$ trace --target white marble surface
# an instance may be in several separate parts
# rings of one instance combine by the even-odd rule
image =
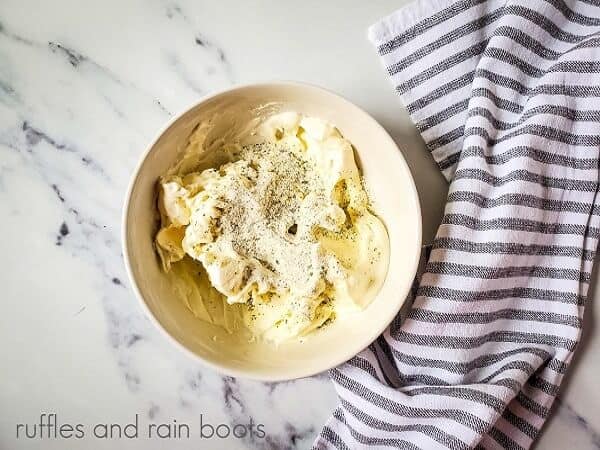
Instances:
[[[375,116],[399,142],[416,176],[425,214],[426,239],[431,239],[441,212],[445,191],[444,183],[422,148],[366,37],[366,26],[405,3],[401,0],[323,2],[150,0],[69,1],[1,0],[0,5],[0,238],[2,299],[0,319],[0,448],[166,449],[165,440],[65,440],[15,439],[16,423],[37,423],[40,413],[57,412],[60,423],[128,422],[138,412],[141,422],[189,422],[195,431],[200,413],[209,423],[263,423],[268,436],[254,439],[170,440],[167,448],[308,448],[337,400],[326,375],[288,383],[268,384],[223,378],[175,350],[145,319],[125,279],[120,246],[120,208],[130,173],[148,141],[170,116],[207,92],[230,85],[268,79],[293,79],[314,82],[343,94]],[[567,386],[537,448],[546,449],[600,449],[600,391],[596,383],[600,362],[597,294],[588,301],[585,338]]]

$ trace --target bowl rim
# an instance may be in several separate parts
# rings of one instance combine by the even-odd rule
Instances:
[[[419,195],[412,173],[400,148],[384,127],[365,110],[344,96],[316,84],[291,80],[274,80],[257,82],[233,84],[225,88],[212,91],[195,100],[173,115],[159,130],[146,146],[131,174],[123,202],[121,220],[121,246],[127,275],[132,289],[147,318],[175,347],[203,365],[223,375],[252,380],[270,382],[287,381],[314,376],[332,369],[346,362],[366,348],[383,333],[398,314],[410,292],[410,288],[398,302],[394,315],[372,331],[368,338],[350,347],[323,367],[306,370],[291,376],[283,374],[259,374],[229,367],[205,359],[181,343],[165,329],[148,305],[134,276],[128,249],[128,219],[132,193],[140,175],[141,169],[150,153],[164,133],[185,114],[202,104],[214,98],[234,91],[246,89],[277,86],[286,87],[307,88],[320,91],[327,95],[335,97],[361,112],[365,120],[370,121],[397,150],[398,163],[402,165],[410,180],[410,189],[416,209],[417,252],[414,256],[411,271],[413,278],[416,274],[421,257],[422,239],[422,215]]]

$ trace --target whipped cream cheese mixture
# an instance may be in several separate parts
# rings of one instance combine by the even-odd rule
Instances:
[[[177,290],[193,313],[201,319],[224,327],[230,332],[248,332],[250,339],[263,338],[277,342],[294,337],[304,336],[327,323],[368,305],[382,285],[387,270],[389,246],[387,233],[383,224],[369,209],[369,202],[355,161],[352,146],[332,125],[318,119],[288,112],[274,115],[260,122],[248,136],[221,143],[219,149],[225,155],[223,163],[203,170],[190,170],[189,160],[159,181],[159,210],[161,214],[161,227],[156,236],[156,245],[165,270],[173,272]],[[206,141],[206,127],[199,126],[190,139],[189,147],[198,152]]]

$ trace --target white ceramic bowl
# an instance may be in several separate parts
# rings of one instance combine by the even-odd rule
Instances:
[[[189,109],[172,119],[149,146],[135,172],[125,201],[123,220],[123,252],[131,284],[152,321],[179,347],[213,368],[227,375],[270,381],[286,380],[313,375],[341,364],[370,344],[396,316],[409,291],[419,260],[421,244],[421,215],[417,192],[408,167],[400,151],[388,133],[368,114],[345,99],[321,88],[294,82],[276,82],[235,87],[206,97]],[[388,274],[379,294],[365,310],[334,322],[301,342],[293,341],[276,346],[263,342],[239,345],[236,335],[229,335],[222,329],[198,320],[172,292],[167,278],[163,272],[153,246],[154,236],[157,230],[156,193],[157,180],[177,159],[195,125],[210,113],[240,102],[253,106],[274,102],[281,104],[283,110],[291,110],[328,120],[356,147],[357,161],[362,171],[375,211],[387,227],[391,248]]]

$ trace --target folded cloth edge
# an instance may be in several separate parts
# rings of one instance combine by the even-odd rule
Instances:
[[[413,0],[399,9],[388,15],[380,19],[369,27],[367,31],[368,38],[374,45],[378,46],[386,42],[397,35],[403,32],[409,27],[431,16],[452,4],[455,0]]]

